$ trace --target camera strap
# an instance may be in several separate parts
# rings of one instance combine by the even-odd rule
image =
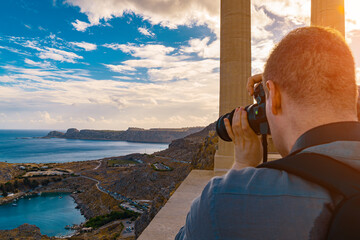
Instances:
[[[267,154],[268,156],[267,151],[268,153],[267,148],[268,144],[267,143],[267,134],[262,134],[261,137],[262,137],[262,141],[263,155],[263,163],[266,163],[267,161]]]
[[[290,151],[290,156],[300,152],[306,148],[318,145],[326,144],[331,142],[340,141],[360,141],[360,122],[350,121],[345,122],[340,122],[332,123],[316,127],[306,132],[299,137]]]

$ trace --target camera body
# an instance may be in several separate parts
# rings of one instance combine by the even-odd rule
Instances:
[[[257,135],[263,135],[270,134],[270,130],[266,116],[266,99],[264,90],[262,84],[258,84],[254,90],[254,97],[257,103],[250,105],[246,106],[245,110],[247,111],[247,118],[250,126],[254,131]],[[218,119],[216,125],[216,130],[219,137],[225,141],[232,141],[227,133],[224,121],[225,118],[229,119],[231,125],[232,125],[232,121],[235,108],[232,112],[225,114]]]

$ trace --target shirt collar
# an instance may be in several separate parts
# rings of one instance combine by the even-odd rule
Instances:
[[[313,146],[320,145],[336,141],[360,141],[360,122],[352,121],[348,121],[346,122],[341,122],[331,123],[319,126],[311,129],[306,132],[299,137],[290,151],[290,155],[296,154],[306,148]]]

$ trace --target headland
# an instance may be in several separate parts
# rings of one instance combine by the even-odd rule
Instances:
[[[170,143],[174,140],[179,139],[202,130],[204,127],[192,127],[190,128],[153,128],[149,129],[137,128],[129,128],[125,131],[105,130],[87,130],[89,129],[80,130],[73,128],[68,129],[65,133],[58,131],[53,131],[49,132],[47,136],[44,136],[44,138],[62,138],[71,139],[94,140],[101,140],[124,141],[134,142],[155,143]]]

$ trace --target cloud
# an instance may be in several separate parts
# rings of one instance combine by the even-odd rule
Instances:
[[[45,49],[42,49],[38,55],[40,59],[50,59],[63,62],[75,63],[75,59],[82,59],[83,57],[71,52],[69,52],[53,48],[45,47]]]
[[[48,37],[43,38],[39,38],[13,37],[14,36],[7,37],[3,40],[10,42],[10,43],[19,45],[25,48],[29,48],[37,51],[36,55],[42,59],[51,59],[56,61],[72,63],[76,63],[80,59],[84,58],[76,53],[69,51],[74,49],[73,45],[74,46],[80,47],[85,49],[86,51],[90,51],[97,47],[95,44],[84,42],[68,42],[58,37],[54,34],[50,33]],[[0,46],[0,49],[5,49],[17,53],[30,56],[32,55],[30,53],[19,50],[19,48],[4,47]]]
[[[103,64],[112,71],[115,72],[131,74],[132,73],[128,73],[131,72],[136,71],[136,69],[132,67],[124,65],[117,65],[107,64]]]
[[[268,14],[265,12],[265,8],[263,7],[257,7],[253,5],[251,7],[251,16],[252,14],[251,23],[251,29],[252,39],[255,40],[259,40],[269,38],[271,38],[273,33],[270,30],[266,29],[274,23],[274,19],[270,18]]]
[[[116,50],[120,50],[125,53],[127,53],[133,56],[133,57],[146,58],[152,58],[150,59],[159,58],[155,55],[158,55],[160,58],[176,50],[172,47],[167,47],[163,45],[157,44],[147,44],[149,45],[142,44],[138,45],[132,44],[119,44],[113,43],[111,44],[105,44],[102,46]]]
[[[206,58],[220,58],[220,40],[213,41],[210,45],[209,43],[210,39],[210,37],[206,37],[202,39],[192,39],[188,41],[189,46],[183,46],[181,49],[182,52],[187,53],[196,53],[199,57]]]
[[[19,54],[24,55],[30,56],[30,53],[25,52],[21,51],[18,49],[6,46],[0,46],[0,49],[4,49],[11,52]]]
[[[257,0],[252,0],[252,4],[259,8],[265,8],[268,12],[277,17],[285,18],[295,23],[300,25],[304,23],[308,25],[310,24],[311,7],[311,0],[273,0],[269,1]]]
[[[154,37],[155,35],[153,32],[145,27],[139,27],[138,30],[140,33],[146,36]]]
[[[83,57],[76,54],[75,53],[62,50],[54,48],[46,47],[42,47],[38,41],[33,40],[33,41],[28,40],[24,43],[18,43],[25,47],[31,48],[36,50],[40,52],[37,54],[39,58],[44,59],[51,59],[56,61],[73,63],[77,62],[74,60],[79,59],[83,59]]]
[[[127,76],[115,76],[112,78],[116,79],[123,80],[133,80],[134,78]]]
[[[191,0],[173,1],[134,0],[124,0],[122,1],[114,0],[92,1],[82,0],[66,0],[65,2],[70,5],[79,7],[81,12],[87,15],[89,21],[88,23],[77,20],[71,24],[79,31],[84,31],[91,26],[100,25],[101,20],[107,21],[116,17],[121,17],[126,13],[131,12],[141,17],[154,25],[160,25],[167,28],[174,29],[179,26],[206,25],[216,33],[219,34],[219,7],[220,5],[218,1],[203,0],[195,1]]]
[[[50,63],[45,61],[46,62],[36,62],[26,58],[26,59],[23,61],[27,64],[40,67],[43,68],[47,68],[51,66],[51,64]]]
[[[82,48],[86,51],[90,51],[95,50],[97,49],[97,45],[95,44],[89,43],[82,41],[84,42],[71,42],[69,43],[80,48]]]
[[[77,31],[81,31],[82,32],[86,31],[87,28],[93,25],[93,24],[88,23],[81,21],[77,19],[74,23],[73,21],[72,24]]]
[[[190,45],[184,46],[177,49],[157,44],[142,44],[138,45],[132,44],[105,44],[106,47],[116,50],[120,50],[125,53],[129,54],[138,59],[133,59],[124,61],[119,65],[105,65],[113,71],[123,73],[127,71],[134,71],[140,69],[146,69],[147,80],[154,82],[176,81],[197,79],[205,82],[207,78],[211,78],[218,75],[217,70],[219,67],[219,63],[218,59],[211,59],[219,57],[219,52],[210,50],[214,48],[212,44],[208,44],[208,39],[204,40],[194,40],[189,42]],[[196,60],[191,59],[191,54],[196,53],[201,58]],[[219,43],[215,41],[214,47]]]

